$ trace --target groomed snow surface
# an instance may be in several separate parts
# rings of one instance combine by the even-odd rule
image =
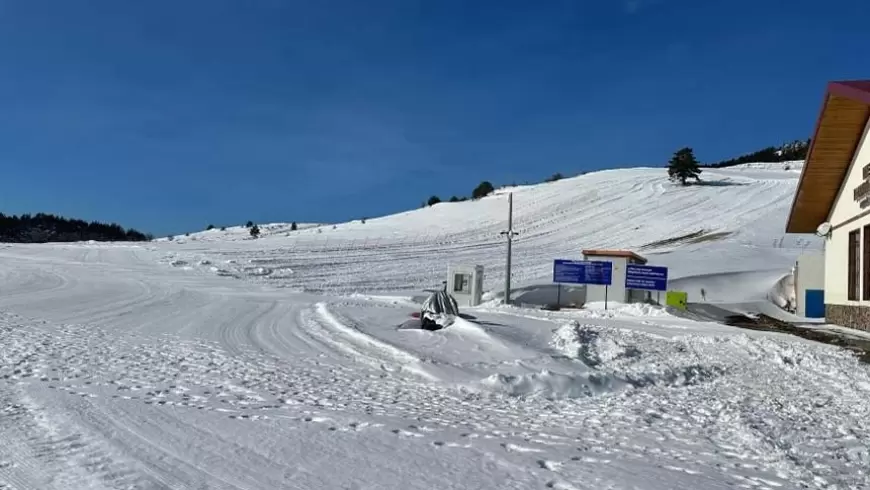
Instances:
[[[500,305],[494,298],[445,330],[433,332],[399,328],[418,307],[413,298],[444,280],[447,263],[486,265],[488,297],[496,298],[501,279],[505,200],[502,192],[476,202],[447,204],[367,221],[267,233],[258,240],[245,240],[242,232],[209,232],[149,244],[0,245],[0,488],[5,489],[452,489],[716,489],[867,488],[870,483],[870,369],[845,350],[785,335],[750,331],[686,318],[653,305],[593,304],[582,310],[545,311]],[[514,260],[518,294],[547,285],[553,258],[578,258],[580,248],[630,247],[671,268],[673,279],[707,291],[708,301],[724,304],[761,304],[789,272],[796,255],[821,248],[813,237],[784,237],[781,232],[800,168],[794,162],[789,169],[758,165],[703,173],[709,185],[679,188],[667,183],[660,168],[601,172],[549,184],[513,189],[518,232]]]

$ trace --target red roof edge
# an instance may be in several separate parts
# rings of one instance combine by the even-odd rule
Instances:
[[[631,251],[623,250],[606,250],[588,249],[582,251],[584,256],[602,256],[619,257],[632,258],[644,264],[648,263],[647,259]]]
[[[853,80],[849,81],[840,81],[830,82],[828,85],[828,92],[837,95],[860,101],[869,105],[870,105],[870,80]]]

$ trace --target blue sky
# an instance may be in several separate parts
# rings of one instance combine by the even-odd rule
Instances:
[[[827,80],[868,78],[870,2],[855,0],[728,1],[628,0],[549,1],[477,0],[162,1],[0,1],[0,212],[44,212],[109,221],[161,234],[253,221],[340,221],[416,208],[431,195],[466,195],[484,178],[498,184],[541,180],[555,172],[569,174],[602,168],[664,164],[677,148],[691,146],[702,161],[719,160],[792,139],[810,137]]]

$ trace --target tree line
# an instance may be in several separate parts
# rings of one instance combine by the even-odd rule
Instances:
[[[778,147],[772,146],[731,159],[709,164],[702,165],[703,167],[718,168],[728,167],[748,163],[774,163],[799,160],[805,160],[808,152],[811,141],[809,138],[805,140],[796,140],[782,145]]]
[[[796,140],[778,147],[770,147],[732,159],[712,164],[703,165],[696,158],[692,148],[688,147],[682,148],[675,153],[668,163],[667,167],[669,178],[674,181],[679,181],[683,186],[688,185],[689,178],[700,182],[701,167],[714,168],[721,168],[734,166],[747,163],[777,163],[806,159],[810,143],[810,139],[804,141]]]
[[[491,182],[487,181],[483,181],[471,192],[471,199],[474,200],[480,199],[494,192],[495,188]],[[423,203],[421,207],[432,206],[439,203],[444,202],[438,195],[432,195],[427,201]],[[554,182],[562,179],[565,177],[560,173],[556,173],[546,179],[545,182]],[[446,202],[463,202],[468,200],[468,197],[459,197],[454,195]]]
[[[84,241],[150,241],[154,237],[131,228],[126,229],[115,223],[89,222],[77,219],[70,219],[50,214],[40,213],[34,215],[24,214],[19,216],[0,213],[0,242],[23,243],[67,242]]]

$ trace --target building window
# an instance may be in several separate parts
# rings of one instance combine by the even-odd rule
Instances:
[[[454,292],[470,293],[470,275],[466,274],[456,274],[454,277]]]
[[[866,301],[870,301],[870,225],[864,226],[863,237],[863,281],[862,298]]]
[[[860,229],[849,232],[848,248],[848,300],[854,301],[858,301],[860,296]]]

